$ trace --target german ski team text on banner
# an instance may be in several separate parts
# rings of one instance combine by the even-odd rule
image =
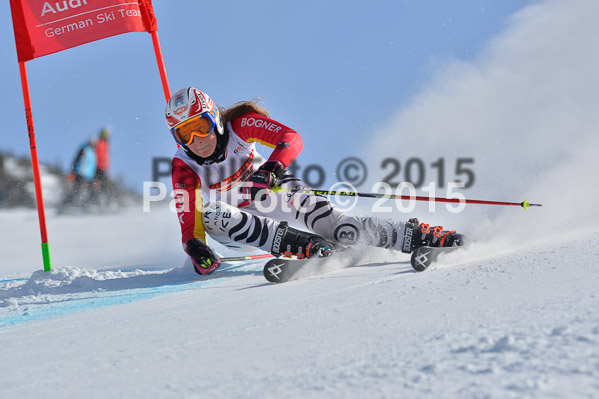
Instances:
[[[151,32],[156,30],[156,22],[153,11],[151,0],[132,1],[128,0],[65,0],[55,1],[27,0],[10,0],[19,62],[26,61],[104,38],[128,32]]]

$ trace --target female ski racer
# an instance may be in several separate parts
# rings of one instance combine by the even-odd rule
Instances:
[[[301,258],[328,256],[338,246],[370,245],[410,253],[420,245],[445,246],[462,245],[462,236],[453,231],[443,231],[439,226],[432,228],[413,219],[404,222],[368,217],[349,216],[334,207],[326,197],[305,193],[308,187],[299,179],[286,170],[303,149],[302,139],[296,131],[270,118],[268,112],[253,102],[240,102],[228,109],[219,109],[208,95],[193,86],[177,92],[169,101],[166,108],[166,120],[173,138],[180,145],[172,161],[172,179],[184,249],[191,259],[197,274],[208,275],[220,266],[221,260],[206,242],[206,234],[218,242],[231,248],[255,247],[271,253],[275,256],[294,256]],[[256,141],[274,149],[267,160],[255,150]],[[267,191],[275,185],[283,189],[277,192]]]

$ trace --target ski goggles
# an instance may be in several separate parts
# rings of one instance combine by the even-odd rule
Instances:
[[[202,114],[191,118],[171,129],[171,133],[178,144],[186,146],[192,143],[195,136],[201,137],[201,138],[209,136],[215,130],[215,121],[211,118],[209,114]]]

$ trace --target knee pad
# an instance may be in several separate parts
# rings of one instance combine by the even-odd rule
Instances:
[[[338,218],[333,226],[333,235],[334,240],[342,245],[366,245],[392,249],[400,249],[404,227],[403,223],[394,221],[390,219],[384,220],[373,217],[352,217],[344,215]]]

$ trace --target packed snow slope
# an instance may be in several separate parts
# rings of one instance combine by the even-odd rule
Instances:
[[[261,274],[261,264],[244,264],[201,281],[186,269],[166,271],[140,269],[136,271],[86,270],[61,266],[45,277],[42,271],[19,283],[29,285],[26,292],[16,290],[17,281],[0,284],[0,318],[10,321],[0,328],[0,394],[12,398],[199,397],[274,398],[410,397],[511,398],[534,397],[592,398],[599,396],[599,232],[505,249],[476,242],[467,250],[446,256],[442,264],[420,273],[413,271],[406,258],[380,250],[370,250],[350,268],[280,285],[268,284]],[[37,318],[41,308],[61,308],[44,318]],[[93,223],[93,216],[80,221]]]

